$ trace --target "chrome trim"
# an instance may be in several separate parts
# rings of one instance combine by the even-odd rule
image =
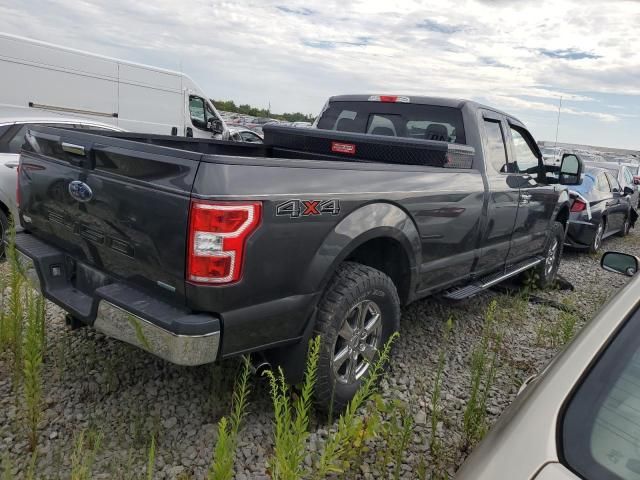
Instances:
[[[482,284],[479,288],[486,289],[496,284],[497,284],[506,279],[516,275],[532,267],[537,265],[542,262],[542,259],[537,259],[524,265],[497,278]]]
[[[105,300],[100,300],[96,319],[93,326],[97,330],[108,336],[136,346],[170,362],[178,365],[193,366],[214,362],[217,358],[220,338],[220,332],[214,332],[202,335],[179,335],[164,329]]]

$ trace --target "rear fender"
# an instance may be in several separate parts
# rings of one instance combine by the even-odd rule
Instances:
[[[303,278],[303,285],[306,291],[322,291],[334,273],[339,264],[343,261],[359,246],[370,240],[377,238],[390,238],[395,240],[401,245],[408,260],[411,278],[409,292],[409,300],[411,300],[417,278],[417,268],[421,253],[421,245],[420,236],[414,223],[406,211],[391,203],[372,203],[357,209],[337,224],[335,228],[327,235],[311,262],[306,274]]]

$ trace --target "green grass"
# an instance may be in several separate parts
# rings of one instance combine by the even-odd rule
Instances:
[[[74,448],[71,457],[71,469],[70,476],[71,480],[88,480],[92,478],[92,471],[94,462],[102,440],[102,434],[93,430],[83,431],[76,436],[74,443]]]
[[[284,373],[280,367],[276,373],[269,370],[265,372],[269,379],[272,400],[274,408],[275,421],[274,430],[274,452],[267,464],[273,480],[293,480],[302,478],[304,470],[304,460],[306,453],[306,442],[309,434],[308,430],[312,405],[312,395],[316,380],[317,366],[320,348],[320,337],[316,337],[309,342],[308,358],[301,392],[292,403],[289,388],[286,383]]]
[[[238,435],[241,423],[246,413],[246,409],[248,401],[249,389],[248,383],[251,365],[249,357],[245,357],[243,361],[243,365],[241,373],[236,382],[232,398],[232,412],[229,417],[222,417],[218,424],[218,439],[214,451],[212,463],[209,470],[208,480],[229,480],[233,478],[233,471],[236,450],[238,442]]]
[[[490,304],[486,312],[484,326],[481,338],[471,354],[471,376],[470,397],[465,407],[463,421],[463,450],[467,451],[480,441],[487,431],[486,411],[489,392],[494,382],[498,364],[498,353],[502,339],[502,334],[496,327],[496,323],[498,304],[494,299]]]
[[[453,318],[449,317],[446,324],[444,335],[438,358],[438,362],[432,392],[430,397],[431,411],[430,426],[431,428],[429,446],[434,466],[437,471],[443,470],[446,462],[446,454],[445,449],[441,441],[437,435],[437,427],[442,419],[443,410],[441,404],[441,394],[444,371],[449,345],[450,336],[453,329]]]
[[[35,452],[37,447],[38,431],[42,414],[42,376],[44,347],[43,343],[44,333],[44,300],[40,294],[32,291],[26,291],[27,300],[26,307],[27,314],[25,338],[23,357],[23,391],[25,416],[28,432],[28,440],[31,451]]]

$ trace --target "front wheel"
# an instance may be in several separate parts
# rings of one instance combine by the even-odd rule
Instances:
[[[400,303],[396,288],[390,278],[379,270],[353,262],[345,262],[338,269],[326,290],[318,308],[318,315],[314,335],[319,335],[321,340],[315,395],[317,407],[321,410],[339,412],[346,407],[368,375],[380,351],[392,334],[399,329]]]
[[[536,283],[539,288],[546,288],[552,285],[556,278],[559,267],[562,254],[565,235],[565,230],[562,223],[555,221],[553,224],[544,254],[544,261],[539,264],[536,268]]]

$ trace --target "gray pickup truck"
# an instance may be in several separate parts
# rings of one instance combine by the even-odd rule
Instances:
[[[265,126],[265,145],[125,133],[95,132],[39,127],[29,130],[21,153],[18,183],[21,221],[25,231],[15,238],[20,261],[46,297],[66,310],[73,325],[87,325],[180,365],[197,365],[252,352],[284,367],[293,383],[301,376],[309,337],[320,335],[321,347],[316,394],[318,405],[340,408],[353,396],[381,345],[399,328],[400,306],[436,293],[451,299],[468,298],[511,276],[533,269],[541,286],[553,281],[560,261],[570,203],[565,185],[580,182],[582,164],[567,161],[548,177],[539,149],[524,125],[512,116],[470,101],[421,97],[349,96],[331,98],[313,129]]]

